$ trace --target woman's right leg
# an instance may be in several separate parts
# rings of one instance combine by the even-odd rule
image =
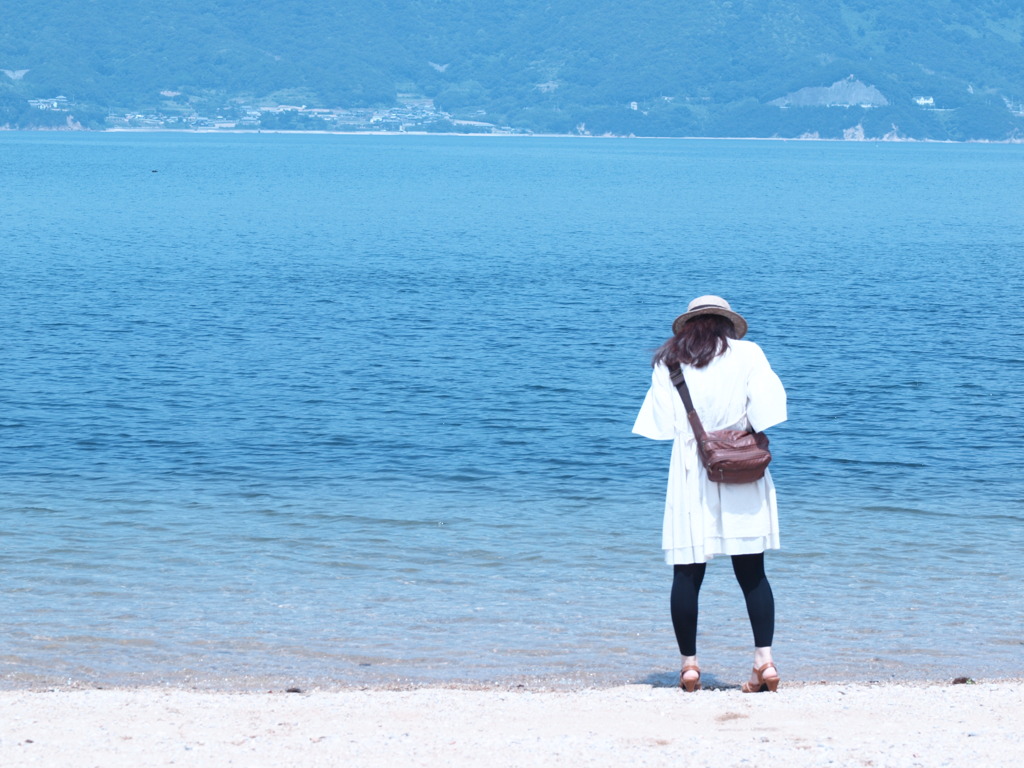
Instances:
[[[744,594],[748,615],[753,633],[755,647],[770,647],[773,641],[775,618],[775,609],[773,593],[764,568],[764,553],[746,555],[736,555],[731,558],[735,576]]]
[[[674,575],[670,603],[673,626],[684,666],[697,667],[696,642],[699,591],[706,571],[706,562],[693,564],[674,565]],[[687,679],[687,675],[695,680],[700,676],[692,670],[684,673],[683,679]]]
[[[764,680],[775,680],[774,685],[778,686],[778,673],[772,658],[772,647],[775,618],[775,609],[773,593],[764,569],[764,553],[732,556],[732,561],[734,572],[744,594],[749,618],[754,637],[754,670],[746,687],[755,691],[761,689],[761,674],[755,670],[764,669]]]

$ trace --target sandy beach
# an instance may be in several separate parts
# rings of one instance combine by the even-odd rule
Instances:
[[[0,766],[333,766],[550,766],[824,766],[1007,766],[1019,764],[1024,742],[1024,681],[1012,680],[971,684],[845,684],[788,686],[776,694],[746,695],[735,689],[707,690],[688,695],[674,689],[641,685],[574,691],[423,689],[244,693],[201,692],[175,689],[109,689],[21,690],[0,692]]]

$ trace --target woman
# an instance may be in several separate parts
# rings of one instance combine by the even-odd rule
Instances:
[[[786,420],[786,393],[759,346],[743,339],[748,323],[719,296],[701,296],[690,303],[687,311],[673,322],[673,335],[654,353],[652,382],[632,431],[655,440],[673,440],[663,527],[663,545],[666,561],[674,567],[670,614],[682,657],[681,687],[690,692],[701,688],[696,646],[698,596],[707,562],[716,555],[729,555],[745,598],[755,644],[752,674],[742,688],[744,692],[775,691],[780,681],[771,650],[774,628],[774,599],[764,571],[764,551],[779,548],[778,522],[775,489],[769,473],[753,483],[723,484],[711,481],[700,462],[695,441],[680,394],[670,380],[670,370],[680,364],[695,407],[705,430],[734,429],[761,431]]]

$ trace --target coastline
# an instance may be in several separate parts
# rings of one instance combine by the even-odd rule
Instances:
[[[998,140],[984,139],[970,139],[959,141],[948,139],[931,139],[896,136],[853,138],[834,138],[815,136],[782,137],[775,136],[645,136],[603,134],[599,135],[575,134],[498,132],[492,133],[472,132],[384,131],[352,131],[210,128],[186,129],[135,127],[119,127],[96,130],[87,128],[46,128],[14,129],[0,126],[0,132],[45,133],[79,133],[102,134],[126,133],[155,134],[291,135],[362,136],[433,136],[473,138],[524,138],[608,140],[734,141],[795,142],[813,142],[863,144],[885,143],[896,144],[900,143],[966,145],[971,144],[1024,145],[1024,138],[1011,138]]]
[[[735,689],[710,689],[687,695],[675,688],[638,685],[568,691],[428,687],[405,690],[377,689],[309,692],[221,693],[157,688],[16,690],[0,692],[0,764],[7,766],[97,764],[115,766],[242,764],[247,766],[314,765],[392,766],[397,765],[568,765],[605,766],[734,765],[793,766],[842,765],[1016,765],[1024,737],[1018,727],[1024,719],[1024,679],[958,685],[932,683],[784,685],[777,694],[744,695]]]

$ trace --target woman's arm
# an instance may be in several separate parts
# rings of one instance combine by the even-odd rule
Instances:
[[[747,415],[753,429],[760,432],[787,420],[787,396],[781,381],[770,365],[762,350],[755,344],[751,343],[753,354],[753,363],[749,371],[747,382]]]
[[[675,438],[675,420],[672,396],[678,397],[667,375],[667,370],[660,365],[652,371],[652,382],[633,427],[632,432],[648,438],[658,440],[671,440]]]

